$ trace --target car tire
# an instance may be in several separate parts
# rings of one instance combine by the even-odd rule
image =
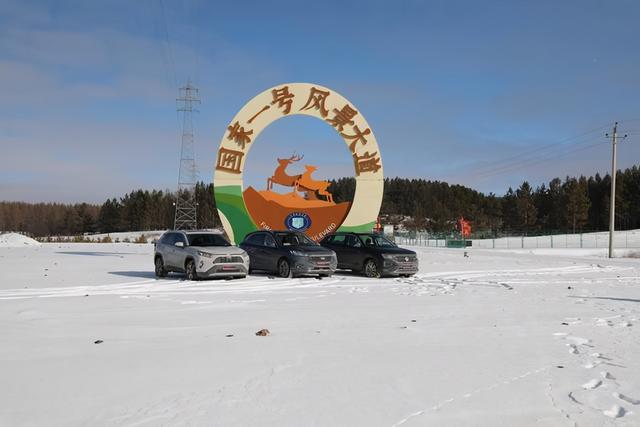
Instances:
[[[195,281],[199,279],[197,275],[195,262],[193,260],[189,260],[186,265],[185,270],[187,280]]]
[[[374,259],[369,258],[365,262],[363,267],[363,271],[366,277],[373,278],[379,278],[380,276],[380,271],[379,273],[377,264]]]
[[[167,275],[167,271],[164,266],[163,260],[159,255],[155,260],[155,273],[156,277],[161,278],[166,277]]]
[[[278,270],[277,272],[279,277],[284,278],[288,278],[292,277],[292,274],[289,261],[287,259],[283,258],[278,263]]]

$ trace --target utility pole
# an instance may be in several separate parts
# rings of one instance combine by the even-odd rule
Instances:
[[[178,111],[183,113],[182,135],[181,142],[181,151],[179,171],[178,184],[174,225],[174,229],[179,230],[192,230],[197,228],[197,204],[195,191],[196,189],[196,169],[194,149],[193,124],[192,113],[199,111],[193,107],[201,102],[198,98],[198,91],[189,80],[185,86],[180,88],[177,100],[178,104]]]
[[[618,122],[615,122],[611,136],[612,144],[612,162],[611,183],[610,206],[609,236],[609,248],[608,257],[613,259],[613,241],[615,229],[615,206],[616,184],[616,177],[617,173],[616,164],[616,159],[617,155],[616,153],[618,136],[617,135],[617,130]],[[627,137],[627,135],[623,135],[623,139]],[[608,133],[605,137],[609,137]]]

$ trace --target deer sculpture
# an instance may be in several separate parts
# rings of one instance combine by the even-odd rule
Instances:
[[[310,165],[305,165],[306,171],[294,182],[294,186],[296,191],[304,191],[308,194],[314,194],[316,190],[319,195],[326,197],[328,202],[333,203],[333,197],[331,193],[327,189],[330,184],[329,182],[324,180],[320,181],[313,180],[311,176],[313,172],[317,170],[317,167]]]
[[[303,175],[289,175],[286,173],[286,169],[291,163],[300,161],[304,156],[299,156],[295,154],[289,158],[285,159],[277,159],[279,165],[276,169],[271,177],[267,179],[267,189],[270,190],[272,189],[274,183],[284,186],[289,187],[294,187],[296,181],[300,179]]]

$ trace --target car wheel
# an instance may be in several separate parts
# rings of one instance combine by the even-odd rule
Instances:
[[[189,260],[187,263],[186,268],[186,278],[189,280],[194,281],[198,279],[195,264],[193,260]]]
[[[155,273],[156,277],[161,278],[165,277],[167,276],[167,272],[164,266],[162,258],[158,256],[155,260]]]
[[[287,278],[292,277],[291,272],[290,265],[287,259],[281,259],[278,263],[278,276],[283,278]]]
[[[363,268],[364,272],[365,275],[370,278],[379,278],[380,276],[376,262],[372,259],[368,259],[365,263]]]

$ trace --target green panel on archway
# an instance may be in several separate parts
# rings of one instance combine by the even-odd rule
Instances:
[[[247,234],[258,229],[251,218],[245,206],[243,198],[241,185],[231,185],[229,186],[223,186],[215,187],[214,194],[217,208],[224,214],[227,219],[234,219],[229,221],[233,230],[233,239],[235,243],[241,242]]]

